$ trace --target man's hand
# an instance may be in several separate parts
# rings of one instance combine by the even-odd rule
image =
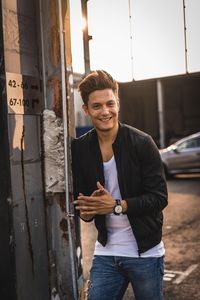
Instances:
[[[80,193],[78,199],[74,201],[74,204],[76,204],[75,209],[80,210],[80,215],[83,219],[87,220],[91,219],[97,214],[102,215],[112,213],[115,205],[115,200],[107,190],[98,182],[97,183],[97,190],[94,191],[91,195],[92,196],[86,196]]]

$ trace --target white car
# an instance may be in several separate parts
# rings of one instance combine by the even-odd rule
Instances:
[[[180,140],[175,143],[164,149],[161,149],[160,152],[164,167],[166,176],[167,179],[175,174],[177,174],[200,173],[200,132],[191,135]]]

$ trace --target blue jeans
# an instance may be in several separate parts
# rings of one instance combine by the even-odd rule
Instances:
[[[164,263],[163,257],[155,258],[152,257],[148,258],[136,258],[112,256],[94,256],[93,263],[90,274],[90,281],[88,293],[88,300],[118,300],[122,299],[130,281],[135,295],[136,300],[163,300],[163,285]]]

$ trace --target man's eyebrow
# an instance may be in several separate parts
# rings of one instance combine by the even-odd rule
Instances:
[[[94,102],[90,105],[98,105],[102,103],[99,102]]]
[[[98,100],[95,102],[91,103],[91,105],[102,105],[102,103],[100,102],[98,102]],[[106,103],[115,102],[115,100],[114,99],[110,99],[105,102]]]

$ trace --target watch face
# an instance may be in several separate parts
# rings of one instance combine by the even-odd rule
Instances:
[[[122,206],[120,205],[116,205],[114,209],[114,211],[117,215],[118,214],[122,213]]]

